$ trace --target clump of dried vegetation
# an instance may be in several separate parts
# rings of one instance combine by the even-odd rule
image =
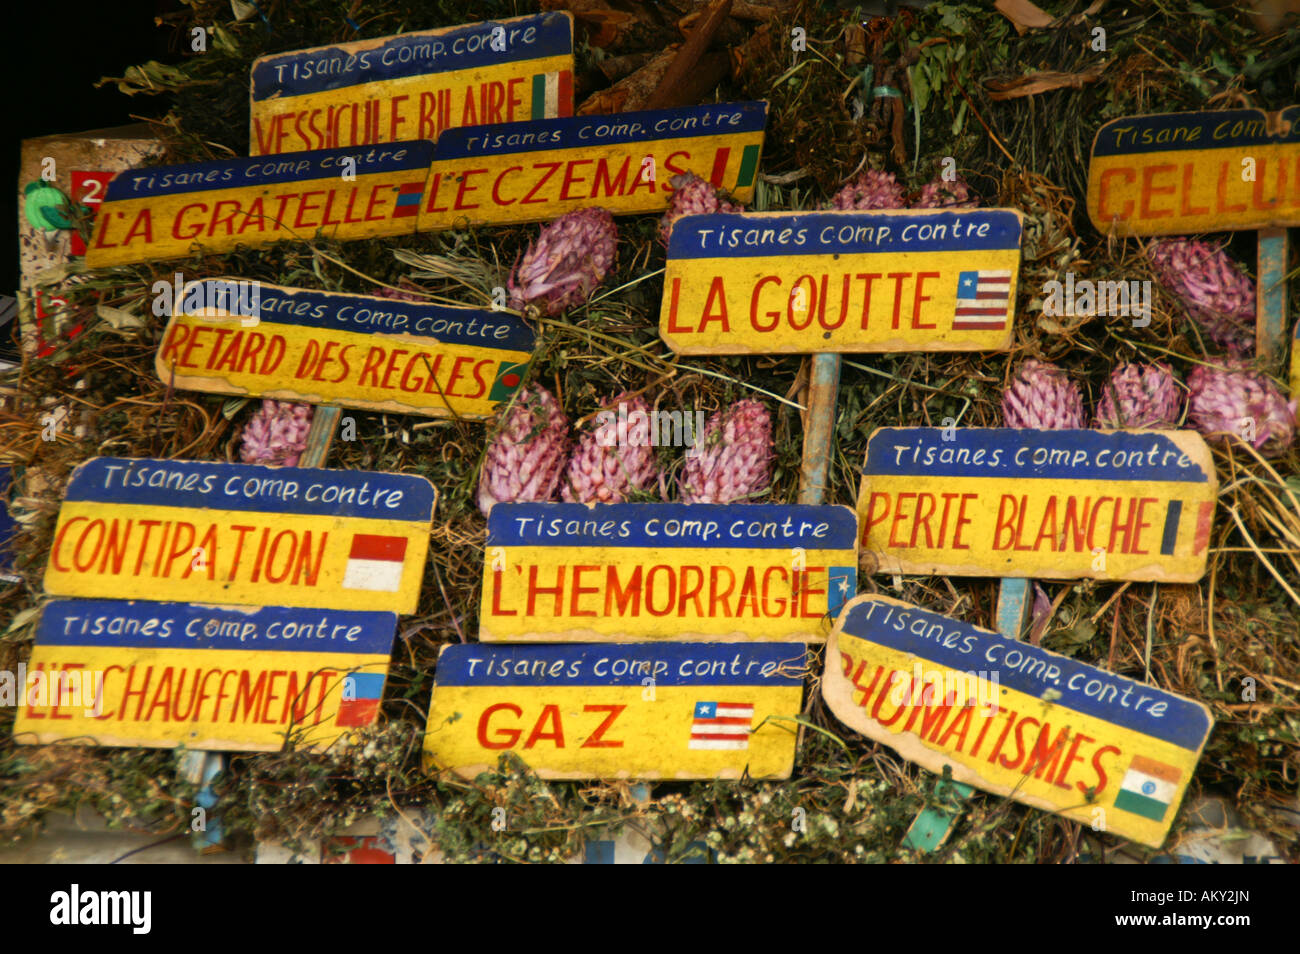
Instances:
[[[1068,271],[1090,279],[1149,277],[1137,244],[1099,236],[1083,214],[1087,159],[1096,127],[1120,115],[1245,105],[1279,108],[1296,100],[1297,31],[1264,38],[1231,8],[1158,0],[1103,19],[1082,16],[1084,2],[1057,3],[1058,25],[1021,34],[989,5],[943,3],[863,27],[847,10],[809,1],[752,5],[716,99],[766,99],[771,105],[757,209],[817,208],[864,164],[890,169],[914,192],[950,157],[986,204],[1021,209],[1026,219],[1016,338],[1012,354],[849,356],[841,383],[830,503],[853,503],[867,436],[880,425],[999,424],[998,396],[1011,367],[1032,356],[1067,367],[1094,400],[1110,369],[1124,360],[1165,360],[1181,372],[1216,358],[1169,298],[1158,295],[1149,327],[1101,318],[1046,318],[1037,289]],[[806,732],[790,781],[655,784],[639,799],[627,783],[543,782],[511,759],[473,782],[430,779],[419,766],[420,742],[439,646],[475,638],[485,527],[473,495],[490,424],[357,413],[357,440],[335,443],[328,466],[424,474],[441,490],[419,612],[402,620],[379,726],[349,749],[234,756],[216,784],[224,826],[241,837],[305,843],[369,814],[425,814],[431,842],[453,860],[555,861],[575,854],[596,828],[651,826],[668,861],[685,860],[704,843],[718,861],[1060,861],[1099,856],[1119,843],[1055,816],[977,795],[945,848],[924,858],[900,847],[902,835],[938,780],[842,726],[823,707],[813,679],[803,716],[826,732]],[[0,453],[17,471],[10,503],[22,519],[18,584],[0,591],[0,669],[27,658],[62,484],[76,464],[96,454],[233,461],[249,402],[171,390],[152,370],[161,324],[149,312],[150,286],[179,268],[189,277],[240,276],[282,285],[359,292],[400,284],[443,299],[482,305],[536,229],[527,225],[337,245],[318,241],[99,272],[78,286],[73,302],[89,329],[51,360],[29,360],[5,381]],[[1038,633],[1043,646],[1206,702],[1217,723],[1188,795],[1221,794],[1294,861],[1300,848],[1294,821],[1300,758],[1300,477],[1298,452],[1268,462],[1237,443],[1216,451],[1221,493],[1208,574],[1198,585],[1041,581],[1053,609]],[[574,420],[594,412],[607,395],[647,389],[665,405],[710,411],[755,395],[773,408],[778,455],[769,500],[792,503],[797,492],[807,361],[792,357],[676,358],[656,335],[663,255],[653,216],[620,218],[618,267],[595,302],[555,319],[543,318],[531,376],[552,390]],[[259,54],[535,11],[536,3],[456,0],[369,3],[357,34],[330,0],[263,4],[268,15],[233,24],[226,0],[196,0],[166,23],[181,42],[193,24],[217,25],[209,51],[170,67],[142,63],[117,80],[124,93],[165,92],[167,102],[141,100],[170,141],[172,162],[247,154],[247,67]],[[188,829],[194,789],[178,776],[174,753],[13,744],[11,710],[0,709],[0,834],[16,838],[49,810],[89,804],[119,825],[166,835]],[[617,56],[648,63],[695,3],[613,4],[640,23],[600,48],[592,43],[599,3],[578,2],[581,92],[608,82]],[[935,578],[893,582],[863,573],[860,584],[991,628],[997,581]],[[49,399],[69,406],[85,432],[41,440],[41,413]],[[1232,253],[1253,263],[1251,235],[1234,236]],[[806,29],[808,52],[791,53],[792,27]],[[98,305],[142,318],[114,326]],[[1090,48],[1096,24],[1107,29],[1106,52]],[[495,807],[507,808],[508,831],[491,828]],[[871,98],[878,85],[897,87],[903,99]],[[794,809],[806,812],[805,832],[791,831]]]

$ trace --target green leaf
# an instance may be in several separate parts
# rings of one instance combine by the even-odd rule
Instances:
[[[121,92],[129,96],[140,94],[157,94],[184,87],[195,81],[182,69],[151,60],[142,65],[128,67],[122,77],[102,77],[96,85],[101,86],[111,82],[116,84]]]
[[[16,614],[6,631],[6,635],[14,632],[20,629],[36,617],[40,612],[42,607],[38,605],[28,608]]]
[[[918,112],[923,112],[928,104],[930,95],[930,88],[923,69],[918,69],[912,77],[912,90],[915,107]]]

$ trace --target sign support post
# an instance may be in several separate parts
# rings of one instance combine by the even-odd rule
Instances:
[[[936,787],[936,795],[948,804],[943,807],[924,808],[910,827],[904,839],[904,847],[930,852],[940,847],[963,812],[963,803],[971,797],[974,790],[969,786],[955,782],[945,776]],[[996,618],[998,632],[1010,639],[1021,639],[1028,611],[1032,580],[1025,578],[1002,578],[1000,582]]]
[[[838,392],[842,361],[842,355],[822,353],[811,356],[808,406],[800,475],[799,504],[818,505],[823,504],[829,484]]]
[[[1257,352],[1269,368],[1274,370],[1282,366],[1286,354],[1287,332],[1287,291],[1286,274],[1288,254],[1288,234],[1286,228],[1268,228],[1257,231],[1257,312],[1256,335]]]
[[[808,407],[800,475],[799,503],[809,505],[823,504],[829,484],[831,460],[842,356],[838,354],[820,353],[811,356]],[[973,788],[945,777],[936,788],[936,794],[950,804],[949,809],[925,807],[915,818],[903,841],[905,847],[929,852],[937,849],[946,839],[961,812],[961,804],[972,796]],[[998,618],[1000,632],[1012,638],[1018,638],[1024,618],[1030,581],[1021,579],[1003,579],[999,597]],[[800,726],[798,743],[802,745],[805,728]]]
[[[928,852],[933,851],[942,845],[964,810],[963,805],[973,794],[974,788],[954,781],[946,776],[936,785],[935,794],[946,804],[942,807],[926,807],[920,812],[907,832],[903,843],[905,847]],[[998,632],[1010,639],[1021,640],[1024,625],[1027,617],[1032,580],[1025,578],[1002,578],[1000,582],[996,618]]]

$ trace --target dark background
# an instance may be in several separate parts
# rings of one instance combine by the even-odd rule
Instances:
[[[168,48],[174,43],[173,30],[155,26],[155,17],[180,9],[177,0],[28,0],[7,6],[0,32],[6,76],[3,92],[6,123],[0,213],[0,233],[5,238],[0,253],[0,294],[13,296],[18,285],[17,206],[19,156],[22,140],[50,134],[77,132],[131,123],[133,114],[154,117],[165,114],[167,97],[125,97],[112,83],[96,90],[93,85],[103,76],[120,76],[127,67],[153,59],[171,63],[180,60],[179,52]],[[6,340],[13,329],[5,328]]]

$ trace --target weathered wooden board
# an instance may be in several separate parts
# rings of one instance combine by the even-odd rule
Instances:
[[[973,576],[1195,581],[1204,574],[1218,482],[1208,446],[1192,431],[1029,430],[961,427],[957,428],[880,428],[869,439],[858,505],[861,546],[876,556],[880,573]]]
[[[397,621],[396,613],[197,605],[120,600],[54,600],[44,607],[31,660],[20,674],[20,704],[14,730],[18,743],[45,743],[74,738],[95,745],[167,747],[207,750],[278,751],[291,736],[297,747],[324,747],[356,728],[372,724],[377,716]]]
[[[22,349],[41,359],[52,355],[64,342],[81,334],[85,326],[84,316],[74,309],[65,309],[68,293],[84,278],[75,274],[56,286],[37,287],[37,275],[84,255],[87,249],[77,222],[83,214],[92,218],[102,206],[107,185],[115,173],[139,165],[164,151],[164,144],[153,127],[143,124],[22,140],[18,185],[18,236],[21,288],[32,296],[32,308],[19,309]]]
[[[478,638],[485,642],[599,642],[689,638],[725,641],[823,641],[839,608],[856,592],[856,519],[848,506],[725,505],[648,503],[598,504],[496,504],[490,515]]]
[[[225,604],[379,610],[410,614],[416,610],[437,491],[424,477],[369,472],[142,459],[93,458],[75,469],[61,509],[45,577],[46,590],[53,595],[126,599],[151,598]]]
[[[1258,109],[1162,114],[1120,118],[1101,126],[1093,142],[1087,202],[1090,219],[1101,232],[1125,235],[1162,235],[1300,225],[1300,106],[1291,106],[1272,116]]]
[[[616,214],[665,211],[672,191],[670,178],[691,171],[746,202],[752,196],[763,140],[767,103],[739,102],[607,115],[585,116],[446,131],[437,143],[419,219],[420,231],[484,224],[504,224],[549,220],[576,209],[597,206]]]
[[[447,128],[567,116],[573,113],[573,23],[568,12],[550,12],[532,16],[485,22],[270,55],[253,62],[250,86],[250,152],[251,156],[417,140],[435,140]]]
[[[1291,344],[1290,394],[1293,398],[1300,397],[1300,322],[1297,322]],[[1296,416],[1300,422],[1300,402],[1298,402]]]
[[[512,751],[544,778],[659,778],[663,779],[788,778],[792,770],[806,661],[803,643],[667,643],[648,644],[547,646],[450,645],[439,656],[425,739],[425,765],[429,771],[450,770],[468,778],[496,768],[501,755]]]
[[[479,419],[491,416],[499,403],[509,400],[520,383],[535,344],[535,334],[519,317],[506,312],[448,307],[365,296],[300,290],[234,279],[197,281],[181,290],[157,354],[154,368],[161,379],[177,388],[442,417]]]
[[[833,713],[845,724],[936,774],[951,766],[953,779],[1156,848],[1164,841],[1214,722],[1206,706],[1133,680],[888,597],[864,594],[847,605],[828,642],[821,693]]]
[[[86,267],[95,268],[182,257],[197,249],[212,253],[288,239],[311,240],[318,236],[339,240],[413,234],[434,145],[422,141],[369,147],[350,147],[131,170],[114,176],[96,220],[95,234],[86,255]]]
[[[985,350],[1006,350],[1011,343],[1021,239],[1021,214],[1013,209],[980,210],[716,214],[683,217],[672,224],[659,334],[678,354],[713,354]]]

